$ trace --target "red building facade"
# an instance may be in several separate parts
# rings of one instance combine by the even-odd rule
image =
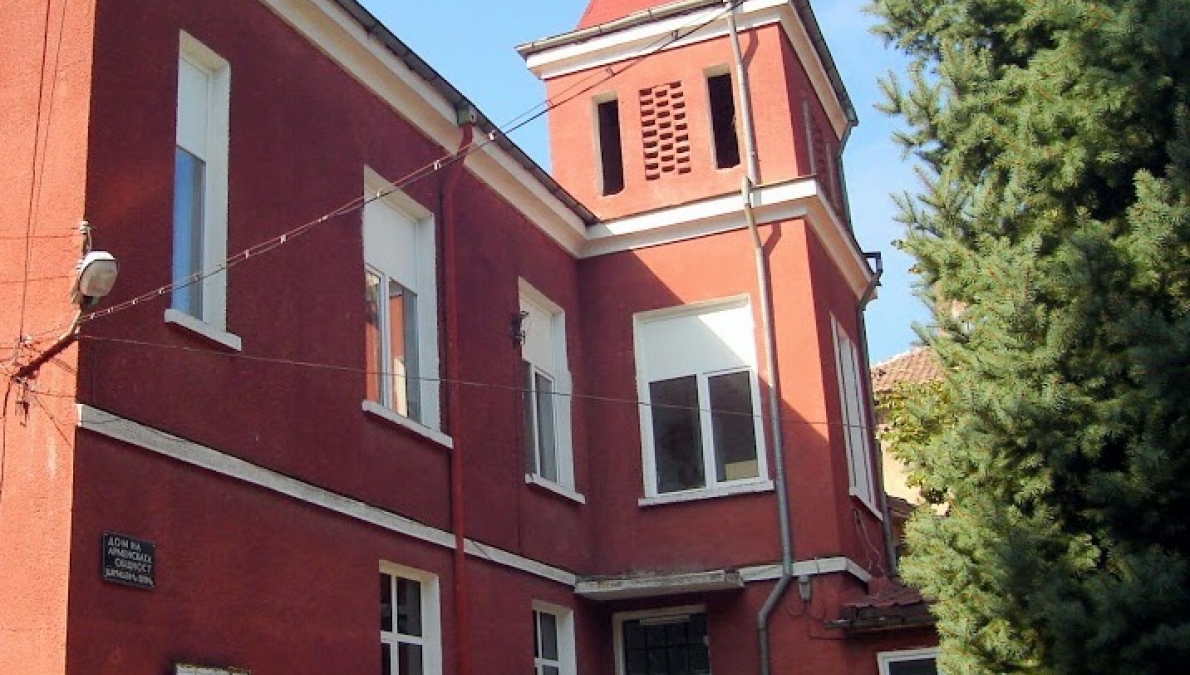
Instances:
[[[0,207],[0,326],[8,342],[0,514],[0,673],[527,673],[894,673],[933,644],[928,626],[872,634],[852,620],[854,605],[891,572],[864,373],[862,310],[878,280],[851,234],[837,158],[855,116],[806,3],[766,1],[592,2],[576,31],[519,48],[548,89],[554,177],[546,175],[455,90],[353,0],[51,1],[19,6],[0,19],[6,99]],[[77,308],[68,297],[76,260],[93,247],[119,258],[119,284],[99,305]]]

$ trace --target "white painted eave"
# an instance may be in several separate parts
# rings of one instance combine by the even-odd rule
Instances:
[[[660,245],[746,228],[741,195],[732,193],[726,195],[659,210],[601,222],[586,229],[588,240],[580,253],[581,257],[592,257]],[[802,218],[815,233],[857,297],[861,296],[873,279],[874,275],[849,228],[824,197],[821,187],[814,177],[807,177],[758,187],[753,190],[753,211],[760,226]]]
[[[729,591],[743,589],[744,582],[739,572],[734,570],[716,570],[690,573],[643,575],[627,577],[578,579],[575,585],[575,594],[591,600],[603,601]]]
[[[587,29],[518,47],[532,73],[544,80],[635,59],[655,51],[664,43],[664,51],[728,36],[729,27],[722,3],[697,6],[686,12],[657,19],[628,22],[624,28],[603,32]],[[855,120],[845,92],[836,91],[828,66],[789,0],[746,0],[737,8],[736,19],[739,31],[747,31],[774,24],[780,24],[806,70],[816,94],[823,103],[837,136],[842,139]],[[690,34],[668,44],[673,35]]]
[[[259,0],[347,73],[411,123],[428,138],[442,148],[444,156],[454,152],[463,138],[454,105],[434,86],[428,82],[333,0]],[[468,156],[465,163],[468,170],[504,198],[539,228],[572,254],[576,254],[585,234],[585,224],[579,214],[501,147],[496,138],[480,133],[474,141],[482,147]]]

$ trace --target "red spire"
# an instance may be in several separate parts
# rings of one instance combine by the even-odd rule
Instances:
[[[636,12],[672,3],[674,0],[590,0],[587,8],[580,19],[577,29],[581,29],[601,24],[624,17]]]

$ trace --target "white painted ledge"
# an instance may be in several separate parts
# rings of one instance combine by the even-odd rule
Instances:
[[[770,480],[756,480],[748,482],[737,483],[711,488],[668,493],[645,497],[638,500],[638,505],[643,507],[720,498],[737,495],[769,492],[774,490],[774,483]]]
[[[568,487],[534,474],[525,474],[525,480],[526,484],[533,485],[580,504],[586,504],[585,497],[580,493]]]
[[[377,417],[387,422],[404,428],[428,439],[448,449],[453,449],[453,438],[441,432],[425,426],[402,415],[374,401],[366,400],[362,402],[362,410],[366,413]]]
[[[239,336],[216,327],[181,311],[169,307],[164,314],[164,321],[183,330],[224,348],[237,352],[242,351],[242,340]]]

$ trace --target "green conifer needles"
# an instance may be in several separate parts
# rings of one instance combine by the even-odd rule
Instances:
[[[907,234],[901,245],[916,257],[923,291],[934,304],[938,330],[924,336],[936,350],[947,374],[939,385],[892,398],[885,411],[899,427],[889,439],[928,498],[947,504],[945,517],[923,510],[910,523],[904,575],[933,598],[944,649],[942,667],[947,673],[1181,673],[1190,657],[1190,0],[877,0],[878,32],[914,60],[909,78],[885,81],[886,109],[907,125],[897,140],[919,162],[922,189],[898,199]]]

